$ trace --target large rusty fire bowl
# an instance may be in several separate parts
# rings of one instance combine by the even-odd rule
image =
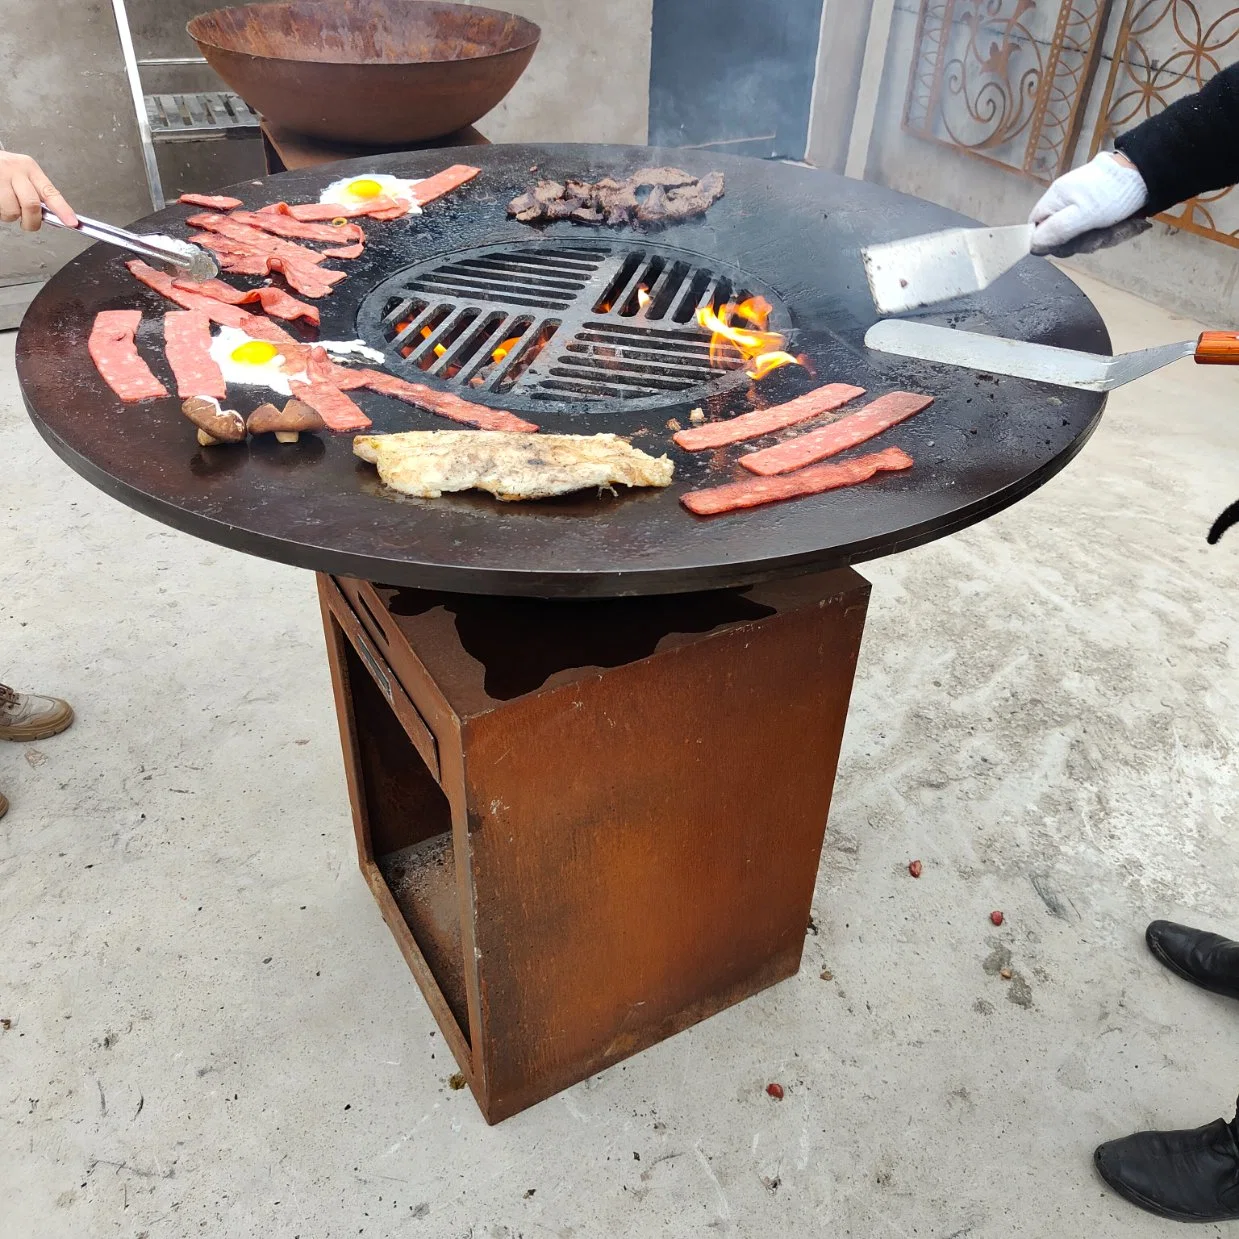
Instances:
[[[192,19],[187,29],[212,68],[253,108],[276,125],[325,140],[388,146],[425,141],[461,130],[489,112],[508,94],[530,62],[542,33],[536,24],[513,14],[477,6],[421,0],[296,0],[292,3],[256,4],[213,11]]]

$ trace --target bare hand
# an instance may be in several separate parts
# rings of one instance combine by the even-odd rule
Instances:
[[[48,176],[30,156],[0,151],[0,221],[12,223],[20,220],[22,229],[29,232],[38,231],[42,224],[41,205],[45,204],[67,226],[76,228],[78,221],[72,207],[56,189]]]

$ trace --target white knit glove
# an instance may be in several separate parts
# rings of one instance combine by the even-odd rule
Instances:
[[[1036,225],[1032,241],[1035,253],[1051,250],[1089,231],[1109,227],[1129,218],[1148,202],[1148,191],[1144,179],[1136,168],[1108,153],[1101,153],[1089,163],[1062,176],[1054,182],[1033,209],[1029,222]]]

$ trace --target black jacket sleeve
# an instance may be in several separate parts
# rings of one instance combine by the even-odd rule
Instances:
[[[1220,72],[1199,92],[1179,100],[1116,140],[1116,148],[1129,158],[1141,172],[1150,193],[1145,212],[1151,215],[1205,192],[1226,188],[1239,182],[1239,63]]]

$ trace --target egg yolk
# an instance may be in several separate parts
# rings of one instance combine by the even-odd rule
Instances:
[[[250,341],[235,348],[230,355],[231,360],[243,365],[259,366],[266,365],[279,355],[279,350],[271,343],[264,341]]]
[[[366,178],[353,181],[347,187],[349,195],[353,197],[365,200],[375,199],[383,194],[383,186],[376,180]]]

